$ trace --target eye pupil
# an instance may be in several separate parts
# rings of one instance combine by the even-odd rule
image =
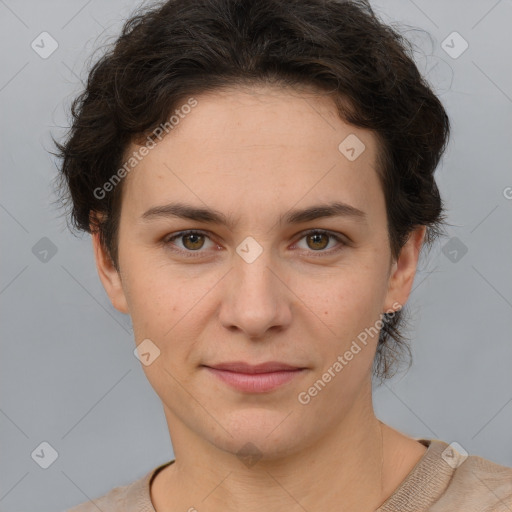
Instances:
[[[308,241],[308,245],[309,245],[309,241],[313,241],[313,244],[320,244],[320,248],[318,245],[314,247],[309,247],[316,250],[323,249],[327,246],[329,241],[329,237],[326,234],[322,233],[315,233],[307,236]],[[322,237],[323,237],[325,243],[322,243],[320,239]]]
[[[204,236],[200,234],[194,233],[186,235],[185,234],[182,238],[184,246],[191,250],[196,250],[201,248],[204,244]],[[186,240],[191,240],[192,238],[192,246],[188,245],[190,244],[185,243]],[[198,239],[200,240],[199,245],[197,245],[198,243]]]

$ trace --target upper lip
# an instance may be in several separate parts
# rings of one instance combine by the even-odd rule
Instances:
[[[303,369],[300,367],[294,366],[281,362],[271,361],[254,365],[239,361],[228,362],[210,365],[204,365],[208,367],[220,370],[230,371],[238,373],[253,374],[268,373],[280,371],[289,371]]]

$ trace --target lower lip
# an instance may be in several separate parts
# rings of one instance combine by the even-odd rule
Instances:
[[[226,383],[240,391],[252,393],[261,393],[271,391],[289,382],[304,371],[303,369],[254,374],[239,373],[230,371],[206,367],[207,370]]]

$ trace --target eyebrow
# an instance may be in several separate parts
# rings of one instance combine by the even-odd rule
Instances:
[[[141,217],[142,221],[147,221],[162,218],[176,217],[206,223],[224,225],[231,229],[234,225],[233,219],[214,209],[199,207],[183,203],[172,203],[153,207],[144,212]],[[280,216],[279,223],[296,224],[307,222],[322,218],[337,217],[346,217],[365,224],[367,221],[366,213],[348,204],[340,202],[331,202],[333,203],[315,205],[302,209],[297,209],[291,210],[285,214]]]

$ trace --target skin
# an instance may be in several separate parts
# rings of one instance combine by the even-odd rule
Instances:
[[[382,313],[407,303],[425,233],[425,226],[412,232],[397,261],[392,260],[388,239],[385,200],[376,172],[377,140],[373,133],[347,124],[339,118],[332,100],[311,90],[259,86],[224,90],[197,96],[198,105],[125,177],[119,233],[119,273],[94,234],[93,239],[98,273],[114,307],[131,316],[137,345],[149,337],[161,354],[143,370],[162,402],[177,462],[160,472],[151,486],[151,496],[156,512],[183,511],[194,507],[199,511],[374,510],[388,498],[426,451],[424,445],[381,423],[375,416],[372,403],[371,372],[378,336],[368,337],[368,343],[306,406],[297,401],[298,394],[309,389],[362,332],[376,323]],[[229,361],[263,362],[278,361],[306,368],[290,382],[268,393],[252,394],[233,389],[201,366]],[[141,219],[147,209],[176,201],[219,210],[233,221],[232,227],[172,217]],[[278,224],[279,217],[291,210],[334,201],[344,202],[365,212],[366,222],[347,216],[321,218],[298,224]],[[350,162],[337,147],[350,134],[355,134],[367,147],[358,158]],[[248,264],[235,250],[250,235],[264,250],[254,262]],[[262,458],[249,468],[236,454],[249,441]],[[194,239],[179,237],[165,245],[165,238],[189,228],[204,231],[207,236]],[[342,236],[345,244],[328,237],[310,238],[303,231],[320,228]]]

